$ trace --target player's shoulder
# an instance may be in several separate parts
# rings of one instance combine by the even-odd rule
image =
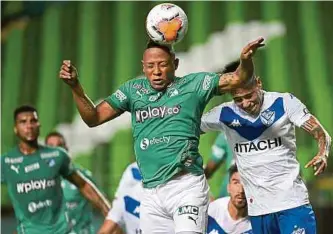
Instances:
[[[43,158],[53,158],[64,157],[68,157],[68,152],[64,149],[60,147],[53,147],[45,145],[40,145],[39,147],[40,157]]]
[[[211,79],[217,76],[220,76],[217,73],[213,72],[196,72],[194,73],[190,73],[186,75],[185,75],[181,78],[184,78],[189,81],[191,80],[191,81],[195,79],[198,80],[207,79]]]
[[[23,162],[23,159],[24,155],[19,151],[17,146],[9,150],[1,155],[1,159],[2,163],[7,164],[19,163]]]
[[[209,204],[209,214],[215,216],[220,216],[226,213],[228,205],[228,203],[230,199],[230,197],[221,197],[223,198],[219,198],[213,201]]]
[[[204,114],[208,114],[213,112],[217,114],[220,114],[222,110],[226,110],[228,109],[235,110],[236,108],[236,106],[233,101],[228,101],[230,102],[225,102],[218,105],[214,107]]]
[[[265,98],[271,99],[275,100],[273,99],[281,98],[285,100],[286,99],[292,99],[296,97],[291,93],[287,92],[274,92],[264,91]]]

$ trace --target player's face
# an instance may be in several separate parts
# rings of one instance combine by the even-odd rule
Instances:
[[[231,93],[234,101],[237,106],[242,109],[248,113],[252,115],[258,115],[260,111],[262,104],[262,96],[261,83],[262,82],[259,81],[250,87],[246,88],[238,88]]]
[[[63,138],[59,136],[51,136],[49,137],[48,137],[46,141],[46,145],[54,147],[61,147],[65,149],[67,148],[65,142]]]
[[[142,63],[143,63],[143,71],[148,79],[151,85],[154,89],[159,91],[164,89],[173,81],[178,64],[178,59],[175,59],[173,55],[171,55],[162,49],[160,48],[150,48],[144,51]]]
[[[14,130],[15,133],[19,139],[25,142],[31,142],[36,141],[39,135],[39,132],[40,124],[38,120],[38,117],[36,112],[22,112],[17,115],[15,123]]]
[[[231,202],[238,210],[247,206],[247,203],[243,186],[240,181],[240,176],[238,172],[235,172],[231,177],[228,186],[228,191],[230,195]]]

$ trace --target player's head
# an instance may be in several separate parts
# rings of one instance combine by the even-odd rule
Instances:
[[[262,85],[261,81],[258,77],[254,76],[249,82],[241,87],[238,88],[231,91],[231,94],[234,101],[237,106],[242,109],[248,113],[252,115],[257,115],[260,111],[260,110],[262,103]],[[236,61],[231,63],[226,66],[224,71],[222,71],[226,73],[229,72],[234,72],[237,68],[240,62]]]
[[[39,134],[40,123],[39,123],[37,110],[33,107],[28,105],[24,105],[15,109],[14,114],[14,131],[17,136],[20,140],[21,141],[28,143],[36,142],[38,138]]]
[[[238,209],[241,209],[247,206],[247,203],[244,190],[240,180],[240,176],[236,164],[233,164],[229,169],[229,183],[227,188],[230,196],[230,200],[233,205],[234,206]]]
[[[61,133],[54,131],[56,132],[52,132],[48,133],[45,139],[45,144],[49,146],[56,147],[61,147],[67,150],[68,150],[65,138],[64,137]]]
[[[148,78],[151,85],[155,90],[164,90],[173,80],[175,76],[175,71],[178,67],[179,60],[175,56],[172,46],[162,45],[158,44],[152,41],[149,41],[143,54],[143,58],[142,63],[143,67],[143,71],[146,77]]]

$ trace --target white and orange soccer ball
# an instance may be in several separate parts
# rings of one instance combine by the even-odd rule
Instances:
[[[187,16],[183,10],[178,6],[174,4],[168,3],[163,3],[158,5],[151,9],[146,19],[146,29],[148,34],[151,39],[157,43],[162,44],[172,45],[177,43],[181,41],[184,37],[187,31],[188,27],[188,20]]]

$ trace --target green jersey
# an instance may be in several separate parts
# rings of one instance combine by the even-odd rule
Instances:
[[[89,202],[80,192],[76,186],[65,179],[61,180],[61,184],[63,191],[66,205],[66,209],[67,209],[72,230],[71,234],[91,234],[95,233],[92,222],[92,213],[93,209],[91,204]],[[85,177],[91,181],[93,181],[91,177],[91,172],[85,169],[75,168],[82,173],[84,177]]]
[[[221,163],[225,161],[226,161],[227,167],[229,167],[232,161],[232,151],[228,143],[224,133],[220,133],[217,137],[212,148],[212,154],[210,159],[214,161],[216,163]]]
[[[176,77],[172,84],[168,86],[166,90],[162,91],[157,91],[152,88],[146,77],[131,80],[122,85],[118,90],[106,99],[106,100],[112,107],[121,111],[129,111],[132,115],[132,127],[135,153],[140,170],[142,174],[144,187],[151,188],[166,182],[174,175],[182,170],[188,171],[198,176],[203,173],[203,161],[198,149],[200,134],[200,124],[202,114],[206,105],[213,96],[218,94],[219,75],[215,73],[205,73],[195,73],[182,77]]]
[[[61,234],[68,233],[69,229],[68,217],[65,211],[65,204],[63,198],[63,194],[61,186],[61,176],[65,177],[69,175],[74,171],[69,157],[65,151],[60,148],[53,148],[45,146],[40,146],[35,152],[29,155],[25,155],[21,153],[18,147],[15,148],[1,157],[1,182],[7,185],[10,198],[13,205],[18,225],[17,230],[19,234],[41,234]]]

